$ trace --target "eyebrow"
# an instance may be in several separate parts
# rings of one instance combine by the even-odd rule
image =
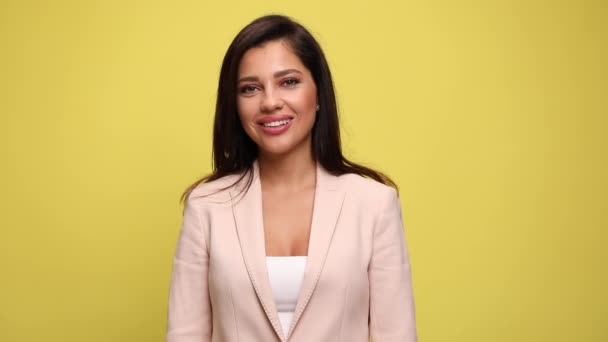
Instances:
[[[302,74],[302,72],[296,69],[286,69],[284,70],[278,71],[273,74],[273,77],[276,78],[284,76],[291,73],[297,73]],[[247,76],[240,78],[237,83],[248,81],[259,81],[259,78],[256,76]]]

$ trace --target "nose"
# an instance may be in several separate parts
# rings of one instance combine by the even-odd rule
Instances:
[[[264,112],[272,112],[277,109],[281,109],[283,106],[283,101],[278,94],[273,90],[271,89],[264,92],[264,95],[262,99],[261,106],[261,110]]]

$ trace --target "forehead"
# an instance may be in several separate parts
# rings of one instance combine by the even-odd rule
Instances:
[[[239,64],[238,76],[256,75],[268,73],[272,73],[277,71],[294,68],[306,72],[308,71],[299,58],[293,51],[287,42],[281,40],[276,41],[269,41],[260,46],[249,49],[243,56]]]

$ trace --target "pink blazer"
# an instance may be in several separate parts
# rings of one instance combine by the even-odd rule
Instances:
[[[254,178],[248,192],[239,195],[240,186],[208,195],[236,181],[235,175],[197,186],[187,200],[174,259],[169,298],[167,342],[174,342],[369,342],[370,335],[373,342],[413,342],[417,340],[409,256],[404,236],[400,203],[395,189],[354,174],[334,176],[317,166],[317,180],[306,270],[290,331],[282,331],[267,274],[259,169],[256,161],[253,170]]]

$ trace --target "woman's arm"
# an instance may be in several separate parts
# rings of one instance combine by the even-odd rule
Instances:
[[[167,335],[167,342],[206,342],[211,341],[212,327],[212,315],[208,289],[208,269],[209,255],[204,232],[206,231],[196,207],[189,198],[185,206],[182,225],[173,262],[169,299]]]
[[[369,268],[370,298],[370,326],[372,342],[413,342],[417,341],[414,304],[409,257],[404,235],[400,203],[396,191],[391,188],[390,194],[386,196],[380,216],[374,228],[372,257]]]

